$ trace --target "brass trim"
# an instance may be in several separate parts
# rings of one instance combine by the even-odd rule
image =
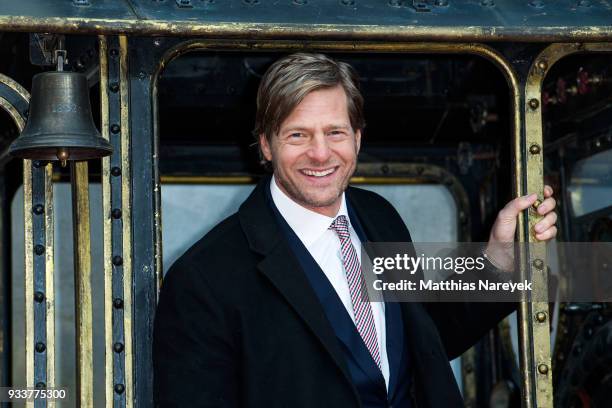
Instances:
[[[131,171],[130,162],[131,158],[130,145],[131,141],[129,115],[128,38],[122,34],[119,38],[120,50],[120,94],[121,140],[122,187],[123,235],[123,278],[124,302],[125,306],[124,311],[125,361],[125,388],[126,408],[131,408],[133,404],[133,367],[132,298],[132,249],[131,202]]]
[[[45,271],[45,290],[46,312],[46,337],[47,347],[46,351],[47,359],[47,387],[51,388],[55,387],[55,309],[54,274],[54,216],[53,193],[53,163],[48,163],[45,167],[45,175],[44,179],[45,189]],[[55,407],[55,400],[48,400],[48,407]]]
[[[46,17],[40,18],[28,16],[2,15],[0,19],[0,31],[47,32],[54,32],[70,34],[94,34],[178,36],[185,35],[223,38],[262,39],[288,38],[305,39],[327,38],[337,40],[349,38],[357,40],[366,39],[385,41],[402,40],[427,41],[520,41],[543,42],[581,40],[602,41],[612,37],[612,29],[608,26],[578,27],[546,27],[462,26],[392,25],[358,24],[314,24],[252,23],[179,20],[148,20],[133,18],[120,19],[76,17]]]
[[[71,162],[72,178],[72,187],[74,234],[75,293],[76,319],[77,387],[77,394],[78,406],[85,407],[93,407],[93,331],[91,271],[90,224],[88,172],[88,161],[83,161]]]
[[[527,169],[520,179],[526,179],[527,192],[537,192],[540,198],[543,198],[543,142],[541,88],[546,75],[554,64],[564,57],[577,53],[612,52],[612,43],[559,43],[550,45],[537,56],[528,74],[525,89],[525,101],[531,102],[524,105],[526,142],[518,163],[526,163]],[[551,365],[549,328],[547,324],[538,324],[535,311],[548,311],[549,305],[545,302],[534,302],[530,304],[522,303],[521,308],[523,315],[520,324],[521,345],[526,352],[521,354],[523,364],[529,364],[528,371],[535,380],[532,386],[535,392],[535,407],[553,407],[552,370],[548,369]],[[538,242],[532,228],[542,218],[535,211],[530,209],[527,216],[527,230],[523,221],[520,235],[523,241]],[[537,269],[532,267],[532,275],[535,297],[547,291],[547,278]],[[529,259],[525,259],[523,264],[531,265],[533,260],[538,259],[546,266],[546,252],[543,245],[533,245],[530,250]]]
[[[4,83],[12,89],[24,99],[24,100],[29,102],[30,98],[30,95],[28,91],[22,86],[17,82],[11,78],[5,75],[0,73],[0,83]]]
[[[32,233],[33,227],[32,204],[32,160],[23,160],[23,167],[24,208],[24,230],[25,234],[24,251],[24,257],[25,261],[24,265],[25,309],[25,354],[26,359],[25,363],[26,387],[34,387],[34,379],[35,375],[34,366],[35,343],[34,334],[34,271],[33,248],[33,238]],[[33,401],[27,401],[26,408],[34,407]]]
[[[110,160],[110,155],[102,158],[102,175],[101,179],[102,191],[103,221],[103,252],[104,274],[104,308],[105,374],[105,407],[113,408],[113,377],[114,373],[113,364],[113,331],[112,316],[113,312],[112,273],[112,228],[111,205]],[[101,135],[105,140],[110,140],[109,129],[108,67],[108,48],[106,36],[99,36],[100,76],[100,105]]]

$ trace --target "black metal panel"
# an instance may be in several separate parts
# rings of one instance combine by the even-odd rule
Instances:
[[[120,53],[119,41],[117,37],[108,37],[108,84],[111,91],[108,92],[109,112],[109,127],[114,129],[116,125],[120,125],[121,110],[120,105]],[[112,315],[113,328],[112,333],[112,343],[125,344],[124,317],[124,294],[123,264],[115,260],[113,263],[112,282],[113,310]],[[111,174],[110,178],[111,190],[111,209],[122,209],[122,188],[121,133],[109,130],[110,142],[113,147],[113,153],[110,159]],[[113,407],[126,407],[125,392],[118,392],[125,388],[125,353],[114,352],[113,357]],[[108,255],[115,259],[123,258],[123,220],[113,218],[112,224],[111,251]]]
[[[40,18],[50,17],[95,18],[120,19],[132,19],[136,17],[130,5],[128,0],[87,0],[89,4],[80,6],[75,4],[74,0],[58,0],[54,1],[44,0],[39,0],[17,1],[9,0],[3,1],[0,5],[0,15],[24,16],[28,16]]]
[[[32,211],[32,231],[25,231],[33,236],[33,243],[34,289],[35,299],[26,299],[26,302],[34,302],[34,383],[36,387],[45,388],[47,381],[47,363],[46,308],[46,291],[45,280],[46,265],[45,252],[46,248],[45,229],[45,212],[49,209],[45,208],[45,170],[44,165],[37,161],[32,166],[32,205],[30,211]],[[41,407],[46,407],[46,401],[38,398],[34,404],[36,408]],[[42,293],[45,298],[39,302],[40,298],[36,299],[38,293]]]
[[[133,269],[134,286],[133,295],[134,392],[136,407],[153,407],[152,348],[153,318],[156,305],[156,263],[155,254],[156,242],[155,219],[155,167],[154,157],[155,147],[151,98],[151,78],[158,60],[152,58],[150,50],[151,39],[130,38],[128,47],[129,53],[130,111],[132,193]]]
[[[591,27],[608,27],[612,14],[612,7],[607,1],[583,0],[488,0],[484,1],[438,0],[405,1],[355,0],[330,1],[326,0],[183,0],[87,0],[88,5],[75,5],[84,2],[67,0],[51,2],[47,0],[31,0],[27,1],[5,1],[0,4],[0,16],[20,16],[42,18],[66,18],[81,19],[86,23],[96,23],[90,19],[106,19],[106,28],[118,30],[121,25],[149,21],[164,23],[186,22],[203,24],[212,22],[326,24],[385,26],[396,25],[447,27],[481,27],[492,35],[507,32],[521,33],[521,29],[545,34],[553,29],[558,32],[578,26]],[[422,3],[427,7],[418,7]]]

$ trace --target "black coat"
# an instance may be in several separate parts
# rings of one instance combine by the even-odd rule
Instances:
[[[241,206],[238,212],[220,223],[181,257],[168,272],[163,283],[155,320],[153,356],[156,406],[165,407],[359,407],[359,397],[352,383],[335,335],[314,292],[282,234],[267,200],[264,188],[269,188],[269,178],[265,178]],[[512,304],[483,305],[466,303],[401,303],[402,315],[412,353],[414,396],[418,407],[448,408],[464,406],[448,361],[466,350],[513,308]],[[374,193],[349,186],[346,196],[371,242],[411,242],[408,230],[396,210],[385,199]]]

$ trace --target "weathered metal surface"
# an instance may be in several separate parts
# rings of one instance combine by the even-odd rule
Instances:
[[[236,37],[253,39],[290,38],[421,40],[453,41],[462,42],[478,40],[503,41],[517,40],[546,41],[604,40],[612,37],[612,28],[609,23],[612,17],[612,5],[603,1],[579,2],[574,0],[542,1],[538,2],[509,0],[462,2],[433,2],[428,12],[419,12],[409,1],[391,1],[363,0],[333,2],[322,0],[286,1],[259,0],[191,1],[191,7],[183,7],[175,1],[129,0],[109,0],[91,1],[89,6],[78,6],[69,1],[50,3],[44,0],[32,0],[27,2],[4,2],[0,6],[0,31],[12,31],[117,34],[169,35],[178,36]]]
[[[94,401],[93,390],[93,319],[91,273],[91,251],[88,170],[88,161],[78,161],[71,164],[74,243],[74,257],[76,321],[76,338],[77,386],[76,399],[78,406],[93,406]]]

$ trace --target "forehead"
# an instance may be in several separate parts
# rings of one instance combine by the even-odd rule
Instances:
[[[281,124],[280,129],[296,126],[312,126],[322,124],[334,123],[340,125],[349,125],[349,119],[348,106],[346,93],[342,87],[340,85],[330,88],[317,89],[307,94],[303,99],[289,114]]]

